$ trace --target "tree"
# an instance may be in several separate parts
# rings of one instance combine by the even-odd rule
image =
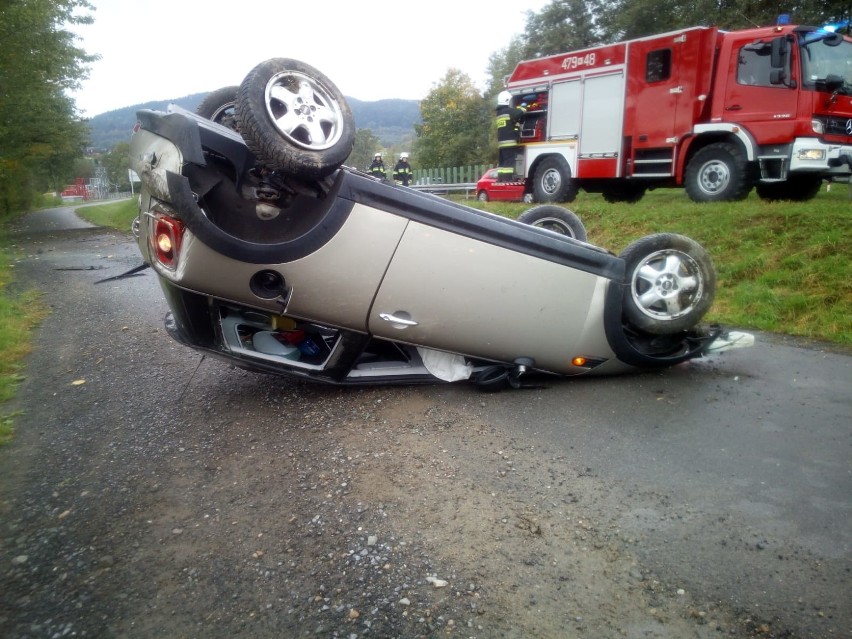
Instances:
[[[130,148],[130,142],[119,142],[108,152],[102,155],[99,162],[101,166],[105,168],[110,185],[119,191],[130,191],[130,184],[128,170],[128,159]]]
[[[735,3],[724,0],[656,0],[652,3],[648,0],[614,0],[600,21],[608,42],[657,34],[677,29],[695,26],[719,26],[723,28],[740,28],[751,25],[746,13],[752,13],[754,19],[767,25],[775,21],[774,17],[767,23],[754,9],[757,3]]]
[[[569,51],[587,48],[601,43],[601,35],[596,16],[600,14],[601,4],[599,0],[553,0],[538,13],[528,12],[524,38],[525,42],[524,53],[525,58],[543,57]]]
[[[369,166],[376,152],[382,150],[381,142],[373,133],[370,129],[357,129],[356,131],[353,149],[346,161],[347,165],[363,170]]]
[[[852,7],[847,0],[806,0],[789,5],[779,5],[775,0],[756,0],[745,3],[728,0],[614,0],[601,15],[600,23],[607,42],[640,37],[693,26],[716,26],[726,29],[737,29],[774,24],[781,13],[789,14],[793,23],[817,25],[849,19]]]
[[[490,98],[495,98],[504,87],[506,78],[511,75],[518,63],[526,59],[525,38],[516,34],[505,48],[491,54],[489,58],[488,71],[490,79],[485,95]]]
[[[488,89],[488,97],[493,100],[505,84],[504,78],[509,75],[520,61],[589,47],[602,43],[603,32],[599,25],[598,11],[602,10],[603,0],[553,0],[538,13],[528,11],[524,33],[514,37],[506,47],[490,55],[488,70],[490,78]]]
[[[82,178],[87,180],[95,176],[95,164],[93,159],[86,157],[81,157],[74,160],[71,173],[75,178]]]
[[[421,124],[415,125],[416,137],[413,150],[418,168],[429,168],[470,165],[488,162],[488,158],[491,113],[487,102],[479,93],[469,76],[456,69],[449,69],[443,79],[436,84],[421,104]]]
[[[63,183],[74,159],[82,154],[88,131],[80,120],[74,102],[64,92],[78,87],[87,74],[88,65],[98,57],[88,55],[74,44],[76,36],[66,28],[70,25],[92,23],[92,16],[78,12],[94,9],[86,0],[17,0],[0,4],[0,105],[0,212],[6,213],[28,206],[34,192],[48,188],[56,190]]]

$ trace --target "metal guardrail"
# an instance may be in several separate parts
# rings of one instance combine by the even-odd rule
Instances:
[[[451,192],[464,192],[466,198],[470,197],[470,192],[473,191],[475,195],[476,183],[439,184],[431,184],[413,185],[408,188],[439,195]]]

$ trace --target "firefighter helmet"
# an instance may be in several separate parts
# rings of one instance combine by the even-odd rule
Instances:
[[[406,160],[409,158],[409,154],[406,152],[402,152],[400,155],[400,159],[402,160]]]
[[[502,91],[497,97],[497,106],[509,106],[511,101],[511,94],[507,91]]]

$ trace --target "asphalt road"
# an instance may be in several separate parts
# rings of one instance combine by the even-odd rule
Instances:
[[[728,352],[663,372],[604,380],[565,381],[518,404],[518,395],[501,395],[484,414],[488,419],[514,424],[520,435],[545,451],[556,450],[614,488],[614,522],[624,531],[646,541],[636,552],[669,580],[703,592],[710,599],[783,618],[799,636],[812,636],[801,630],[810,618],[822,619],[828,609],[844,622],[835,627],[840,637],[852,633],[849,593],[852,582],[852,403],[852,359],[820,347],[795,346],[768,335],[759,335],[755,347]]]
[[[666,371],[611,378],[553,381],[544,389],[482,395],[467,385],[435,385],[415,392],[491,425],[533,456],[552,464],[553,482],[565,481],[564,469],[571,468],[601,488],[588,506],[601,527],[620,532],[647,575],[726,609],[733,616],[749,616],[768,625],[754,629],[755,637],[852,637],[852,525],[852,357],[838,349],[758,333],[755,347],[713,356]],[[23,549],[35,544],[36,534],[26,530],[27,512],[48,511],[61,518],[66,509],[38,502],[62,494],[55,477],[38,489],[44,462],[62,467],[62,450],[78,451],[80,437],[107,467],[114,447],[141,445],[134,440],[109,436],[127,425],[167,423],[174,406],[200,390],[246,385],[246,373],[206,360],[169,341],[161,326],[166,307],[152,274],[97,285],[96,280],[121,274],[141,262],[127,235],[95,229],[75,218],[68,208],[28,215],[12,231],[22,257],[15,263],[22,282],[44,289],[52,313],[36,336],[36,349],[28,361],[27,380],[15,405],[24,412],[15,444],[0,451],[2,516],[5,521],[2,555],[7,582],[40,577],[21,573]],[[0,627],[21,629],[27,608],[8,604],[0,610]],[[31,636],[62,636],[63,626],[44,621]],[[342,390],[327,395],[336,402],[361,401],[362,392]],[[404,412],[408,390],[395,391],[396,411]],[[299,385],[311,398],[322,400],[326,391]],[[529,486],[531,503],[551,486]],[[216,428],[214,411],[202,416],[205,428]],[[267,396],[287,381],[263,388]],[[253,401],[236,393],[229,402]],[[192,426],[189,416],[181,415],[184,428]]]

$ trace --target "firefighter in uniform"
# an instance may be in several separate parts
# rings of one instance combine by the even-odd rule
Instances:
[[[408,161],[409,154],[405,152],[401,153],[398,161],[394,167],[393,177],[396,182],[400,183],[404,186],[408,186],[412,178],[413,174],[411,167]]]
[[[516,157],[519,148],[518,141],[521,120],[526,112],[523,104],[517,107],[511,107],[511,94],[506,90],[497,95],[496,118],[498,149],[498,182],[508,182],[514,179]]]
[[[382,179],[386,179],[386,170],[381,153],[377,152],[374,156],[373,160],[368,169],[368,173],[375,177]]]

